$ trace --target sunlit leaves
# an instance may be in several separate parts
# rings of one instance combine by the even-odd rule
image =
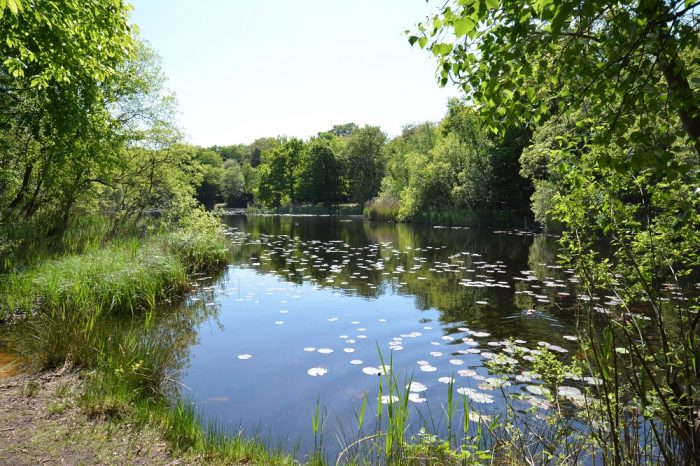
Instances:
[[[627,140],[624,135],[630,126],[629,114],[634,113],[651,114],[665,108],[685,115],[692,125],[684,124],[689,136],[697,140],[700,129],[700,115],[690,109],[697,109],[698,94],[673,75],[693,76],[698,66],[689,53],[700,45],[696,22],[679,21],[671,23],[667,32],[664,21],[683,9],[677,0],[668,4],[662,2],[637,10],[632,6],[593,2],[540,0],[512,2],[449,1],[427,24],[419,25],[409,41],[430,49],[437,60],[438,81],[442,86],[453,81],[461,86],[487,119],[490,125],[502,134],[504,126],[544,122],[554,114],[565,114],[586,105],[588,114],[604,125],[603,132],[624,150]],[[660,35],[670,39],[664,42],[653,39]],[[664,68],[677,70],[672,73],[662,72]],[[679,47],[686,52],[678,54]]]
[[[454,28],[455,36],[459,38],[471,32],[475,28],[476,24],[471,17],[463,17],[455,20],[454,24]]]
[[[129,6],[123,1],[103,2],[85,2],[78,0],[64,0],[53,2],[34,2],[28,5],[17,0],[0,0],[0,49],[5,67],[12,76],[18,78],[24,76],[31,77],[30,85],[42,88],[49,86],[51,82],[68,83],[78,80],[104,80],[114,73],[118,64],[127,58],[134,48],[135,44],[132,34],[133,27],[128,21]],[[12,14],[1,14],[8,11]]]
[[[11,13],[15,15],[19,13],[23,8],[23,3],[19,0],[0,0],[0,19],[3,16],[5,9],[8,9]]]

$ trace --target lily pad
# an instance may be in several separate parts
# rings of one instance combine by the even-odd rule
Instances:
[[[328,370],[322,367],[315,367],[307,370],[307,374],[314,377],[318,376],[322,376],[326,374],[327,374]]]

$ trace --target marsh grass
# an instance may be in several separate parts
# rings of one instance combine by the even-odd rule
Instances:
[[[89,325],[103,314],[131,314],[135,312],[154,308],[157,302],[168,296],[184,291],[187,287],[187,278],[184,267],[178,257],[169,252],[157,241],[151,241],[144,246],[134,239],[111,245],[101,249],[94,249],[83,254],[66,256],[58,259],[49,260],[28,271],[7,276],[2,284],[3,298],[3,309],[30,315],[42,313],[54,316],[70,314],[89,313],[93,319],[84,324]]]
[[[365,413],[367,405],[366,396],[355,415],[357,426],[356,435],[343,438],[346,444],[332,464],[354,465],[379,464],[406,466],[423,465],[472,465],[489,463],[492,457],[489,451],[495,443],[489,432],[496,432],[496,422],[484,419],[470,420],[468,398],[463,395],[455,395],[454,382],[447,385],[447,401],[437,419],[429,412],[412,416],[414,408],[410,400],[410,388],[413,378],[410,374],[396,375],[393,370],[393,357],[386,362],[379,351],[383,373],[379,379],[376,409],[374,416],[374,430],[368,433],[362,428],[366,424]]]
[[[363,210],[363,215],[370,220],[375,221],[397,221],[400,207],[398,200],[384,199],[377,199],[367,203]]]

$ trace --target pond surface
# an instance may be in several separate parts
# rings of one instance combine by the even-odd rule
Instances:
[[[528,362],[544,346],[565,358],[577,350],[574,307],[576,279],[572,272],[556,265],[556,238],[523,231],[491,231],[370,222],[360,218],[255,216],[229,216],[225,219],[236,247],[235,259],[222,277],[206,285],[189,299],[215,311],[196,328],[197,342],[191,346],[187,366],[181,373],[182,395],[192,400],[207,422],[216,422],[220,428],[259,434],[290,451],[298,441],[301,455],[313,446],[311,420],[317,401],[326,414],[325,445],[330,452],[337,451],[358,435],[355,415],[366,395],[369,413],[376,410],[382,357],[401,381],[411,378],[412,431],[417,431],[422,421],[442,422],[448,379],[453,376],[455,390],[467,396],[475,411],[489,417],[504,412],[503,391],[520,394],[519,409],[545,406]],[[572,377],[570,395],[574,404],[587,381]],[[498,377],[485,363],[493,361],[513,368]]]

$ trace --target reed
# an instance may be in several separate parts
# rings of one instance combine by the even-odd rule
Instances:
[[[375,221],[397,221],[400,207],[398,200],[388,199],[375,199],[377,200],[370,201],[363,210],[363,215],[370,220]]]
[[[403,466],[438,464],[443,465],[474,465],[487,463],[492,459],[488,451],[496,441],[492,435],[497,432],[493,421],[486,425],[486,417],[469,416],[470,410],[467,397],[462,395],[460,403],[455,396],[454,382],[448,384],[447,403],[444,407],[444,415],[437,420],[431,417],[427,420],[421,416],[414,416],[413,406],[409,403],[412,378],[408,373],[401,378],[393,372],[393,357],[386,362],[379,350],[379,357],[383,371],[379,379],[374,432],[368,434],[363,431],[366,403],[366,397],[355,416],[357,423],[356,438],[346,438],[346,445],[336,458],[335,465],[381,464]],[[411,426],[411,419],[420,418],[420,423]]]

